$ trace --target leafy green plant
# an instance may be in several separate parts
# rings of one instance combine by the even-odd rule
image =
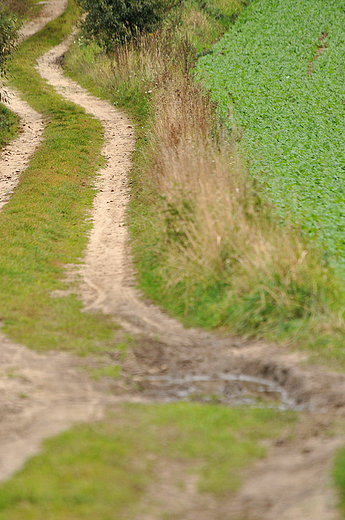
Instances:
[[[85,18],[82,24],[83,29],[87,37],[95,40],[109,51],[113,48],[115,43],[128,41],[134,38],[139,34],[143,32],[152,32],[158,28],[162,23],[166,15],[175,7],[181,3],[181,0],[103,0],[95,2],[94,0],[77,0],[78,4],[86,14]]]

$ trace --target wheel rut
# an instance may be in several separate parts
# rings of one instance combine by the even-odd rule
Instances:
[[[138,394],[150,400],[161,399],[162,394],[145,393],[145,382],[149,375],[192,376],[211,375],[215,378],[229,374],[262,377],[286,390],[296,406],[305,411],[304,424],[314,424],[314,434],[308,430],[294,442],[286,441],[271,447],[271,456],[261,462],[248,474],[243,488],[227,507],[233,508],[234,518],[304,520],[308,518],[330,520],[338,518],[335,495],[330,488],[329,472],[334,452],[344,439],[338,434],[330,438],[325,432],[336,416],[343,416],[345,411],[345,376],[328,372],[320,366],[306,364],[307,355],[262,342],[233,337],[222,337],[195,329],[187,329],[144,298],[135,288],[135,279],[130,257],[130,242],[125,222],[126,208],[128,201],[128,175],[134,143],[134,133],[130,119],[107,102],[92,96],[76,83],[64,76],[60,64],[71,38],[41,57],[37,64],[38,73],[64,98],[75,103],[100,120],[104,128],[104,147],[102,151],[107,164],[99,173],[92,213],[93,227],[83,263],[79,272],[81,279],[79,295],[83,302],[85,312],[100,311],[113,316],[136,340],[136,346],[131,349],[124,364],[124,376],[136,381],[144,391]],[[102,417],[106,405],[113,401],[94,388],[78,369],[78,360],[66,354],[39,355],[0,336],[0,387],[5,398],[0,401],[3,419],[0,431],[0,480],[7,478],[22,465],[24,460],[38,450],[42,439],[69,427],[75,420],[86,421]],[[24,132],[3,152],[0,167],[0,207],[7,202],[34,150],[42,138],[43,124],[42,117],[20,100],[19,93],[10,93],[10,105],[13,110],[18,102],[18,114],[26,118],[23,123]],[[224,504],[215,512],[214,505],[199,518],[225,518]],[[64,11],[66,1],[54,0],[55,13]],[[120,398],[126,400],[137,397],[138,391],[129,391]],[[187,508],[181,518],[194,518],[194,513]],[[32,34],[32,28],[23,34]]]

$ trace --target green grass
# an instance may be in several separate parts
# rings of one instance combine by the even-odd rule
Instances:
[[[198,491],[211,493],[216,497],[223,497],[239,488],[241,480],[241,471],[256,460],[265,456],[267,450],[259,443],[263,439],[274,438],[283,431],[292,431],[297,418],[296,413],[279,413],[272,410],[230,409],[226,407],[181,403],[165,405],[121,405],[103,422],[79,427],[45,442],[43,452],[26,463],[25,468],[0,488],[0,519],[15,520],[87,520],[134,519],[141,512],[140,499],[145,496],[148,485],[160,478],[155,469],[160,463],[168,467],[170,462],[176,462],[181,468],[179,483],[169,482],[183,488],[190,474],[198,474]]]
[[[42,8],[42,5],[38,5],[40,0],[5,0],[5,4],[11,13],[15,14],[18,18],[22,21],[30,19],[35,18],[39,12]]]
[[[320,243],[324,250],[324,255],[340,268],[343,277],[345,266],[345,239],[344,234],[345,212],[344,191],[345,169],[345,126],[344,119],[345,81],[342,72],[345,61],[345,2],[341,0],[256,0],[230,30],[214,47],[212,56],[206,56],[199,61],[199,72],[218,104],[220,112],[230,129],[229,105],[233,104],[236,122],[244,130],[242,142],[252,174],[278,209],[282,220],[290,217],[301,226],[306,235]],[[324,44],[327,48],[317,57],[318,51]],[[322,41],[318,39],[327,34]]]
[[[339,497],[339,506],[342,518],[345,518],[345,448],[341,448],[338,452],[335,459],[333,471],[333,476],[335,484],[338,489]]]
[[[12,139],[18,134],[19,128],[19,122],[18,117],[5,106],[0,103],[0,150]],[[37,0],[7,0],[5,4],[10,13],[14,14],[21,22],[34,17],[38,12],[42,6],[35,6]],[[1,78],[0,86],[3,82],[3,78]]]
[[[0,103],[0,149],[6,145],[12,139],[18,134],[19,126],[19,121],[18,117],[5,106]]]
[[[82,303],[73,295],[61,298],[51,298],[52,291],[67,288],[61,281],[65,275],[64,264],[79,264],[86,245],[90,226],[87,217],[93,201],[95,173],[102,163],[100,152],[103,132],[100,124],[74,105],[63,101],[40,77],[34,68],[37,58],[69,34],[77,18],[77,11],[71,1],[65,14],[24,43],[18,48],[10,65],[9,82],[21,91],[23,97],[31,106],[44,115],[46,126],[43,137],[43,143],[35,153],[26,172],[21,177],[20,184],[0,215],[0,231],[2,238],[0,249],[0,315],[6,334],[30,347],[40,350],[55,348],[70,350],[83,355],[89,352],[98,352],[112,347],[115,325],[109,318],[99,315],[82,313]]]

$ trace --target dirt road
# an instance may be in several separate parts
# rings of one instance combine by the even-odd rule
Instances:
[[[336,499],[330,485],[329,471],[335,449],[345,440],[339,435],[329,436],[327,432],[336,416],[343,416],[345,411],[345,377],[340,374],[327,373],[322,367],[305,365],[306,355],[292,352],[263,342],[252,342],[237,338],[221,338],[199,330],[185,330],[182,325],[151,304],[146,302],[134,287],[134,277],[130,259],[128,235],[124,220],[128,194],[127,179],[134,142],[133,130],[130,121],[106,102],[89,95],[85,90],[64,76],[59,63],[69,44],[67,40],[39,59],[36,69],[63,97],[81,106],[102,121],[105,132],[104,156],[108,159],[106,166],[100,173],[93,211],[93,228],[81,272],[82,280],[79,294],[87,311],[98,310],[116,317],[124,329],[136,337],[136,347],[129,352],[124,367],[125,378],[134,377],[144,383],[148,374],[246,374],[263,377],[280,385],[301,409],[306,410],[296,440],[281,439],[280,443],[270,447],[270,456],[252,468],[239,494],[231,502],[203,504],[202,511],[192,495],[176,500],[185,506],[177,512],[183,520],[225,518],[231,509],[235,519],[334,520],[339,517],[335,507]],[[0,481],[18,469],[25,459],[38,449],[41,440],[70,426],[74,420],[86,421],[102,416],[105,405],[110,402],[78,370],[78,360],[64,354],[39,355],[0,336],[0,383],[2,390],[0,405],[2,416],[0,431]],[[11,104],[25,119],[26,131],[4,151],[0,165],[0,190],[0,206],[7,201],[40,138],[43,124],[39,115],[12,95]],[[65,0],[55,0],[46,7],[54,5],[55,15],[65,7]],[[161,395],[148,392],[146,396],[151,399],[159,399]],[[125,394],[122,399],[129,399],[131,395]]]

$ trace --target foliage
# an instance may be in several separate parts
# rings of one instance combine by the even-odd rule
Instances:
[[[152,32],[158,28],[162,23],[166,15],[175,7],[181,3],[179,0],[101,0],[96,2],[93,0],[77,0],[78,4],[86,14],[82,26],[87,37],[94,39],[102,46],[109,50],[113,48],[115,43],[128,41],[135,37],[142,32]]]
[[[196,52],[206,48],[221,30],[207,12],[190,2],[178,29],[172,32],[168,25],[152,35],[142,35],[138,42],[116,46],[111,56],[103,54],[97,44],[86,45],[81,38],[75,40],[74,46],[66,56],[65,65],[74,78],[95,93],[111,99],[115,105],[124,107],[136,121],[136,148],[131,179],[132,196],[129,217],[132,239],[132,249],[139,272],[139,284],[149,297],[163,305],[188,324],[212,328],[219,327],[232,332],[266,337],[272,340],[288,340],[300,348],[306,346],[322,358],[344,367],[344,351],[345,323],[342,315],[345,297],[343,287],[319,250],[303,238],[297,226],[286,225],[282,228],[275,208],[264,200],[258,182],[253,182],[237,149],[240,132],[233,132],[231,143],[226,143],[227,133],[215,119],[213,106],[200,84],[196,85],[191,78],[191,69]]]
[[[323,244],[325,257],[329,258],[345,272],[345,117],[345,77],[343,72],[345,61],[345,0],[258,0],[251,5],[213,50],[213,54],[202,58],[199,63],[199,75],[210,90],[228,127],[233,127],[229,115],[229,106],[233,104],[235,121],[242,130],[242,144],[248,159],[248,165],[259,186],[279,209],[280,217],[283,221],[290,216],[302,226],[305,234]]]
[[[19,25],[16,17],[7,10],[4,6],[0,6],[0,75],[5,73],[6,61],[13,50],[18,34]]]

